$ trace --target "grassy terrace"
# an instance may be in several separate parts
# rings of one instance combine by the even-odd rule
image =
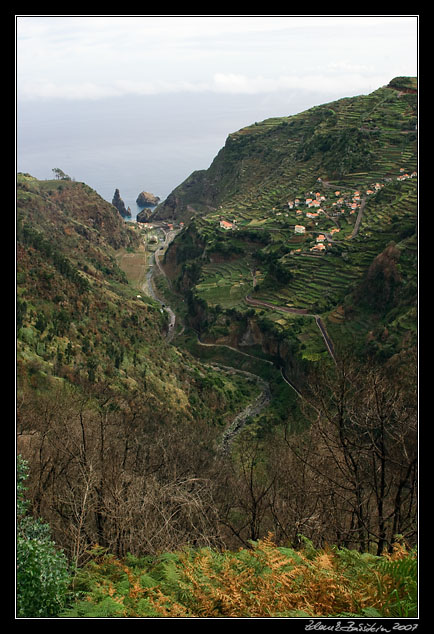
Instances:
[[[240,304],[252,288],[252,274],[246,262],[237,260],[233,263],[209,264],[203,267],[201,280],[196,288],[202,298],[212,305],[220,305],[224,308],[232,308]]]
[[[271,207],[273,199],[261,209],[251,210],[249,217],[244,208],[241,214],[235,206],[225,217],[236,220],[240,233],[247,228],[270,232],[271,242],[264,250],[272,251],[275,246],[285,245],[294,249],[282,259],[292,273],[292,279],[281,289],[262,285],[257,297],[265,300],[301,308],[310,308],[326,296],[331,302],[338,302],[351,284],[358,280],[377,254],[392,240],[396,240],[396,222],[402,227],[414,226],[417,201],[417,181],[415,177],[402,181],[397,180],[401,173],[399,169],[383,183],[383,189],[368,196],[358,235],[350,240],[357,211],[352,216],[348,209],[335,221],[330,217],[336,197],[327,194],[326,200],[321,203],[325,213],[319,215],[316,222],[306,222],[307,207],[301,204],[296,206],[304,211],[301,217],[287,207]],[[208,264],[203,267],[201,280],[197,287],[199,294],[211,304],[220,304],[224,307],[235,307],[253,287],[252,271],[255,267],[251,252],[234,261]],[[333,235],[333,242],[341,251],[334,253],[329,242],[325,253],[317,254],[310,251],[318,233],[330,231],[334,226],[341,230]],[[304,224],[307,230],[304,236],[294,236],[294,226],[299,223]],[[214,214],[203,221],[208,225],[215,225],[222,214]],[[228,238],[237,243],[238,232],[234,231]],[[344,195],[348,201],[352,197],[348,188]],[[360,185],[355,191],[363,191]]]
[[[417,95],[405,91],[399,82],[394,88],[383,87],[369,95],[344,99],[311,109],[294,116],[275,118],[249,126],[232,134],[210,173],[211,181],[220,183],[221,195],[214,211],[196,219],[207,244],[206,256],[200,263],[200,276],[194,291],[210,305],[228,309],[247,310],[246,295],[274,304],[277,310],[254,308],[259,315],[264,314],[283,330],[294,328],[296,317],[278,310],[279,306],[302,308],[321,315],[335,335],[339,331],[350,338],[375,327],[369,314],[362,311],[347,322],[340,308],[363,279],[374,260],[393,241],[401,251],[399,265],[405,273],[405,284],[414,282],[412,272],[418,247],[409,241],[415,230],[417,209]],[[296,325],[300,342],[313,335],[316,325],[308,317]],[[397,318],[395,327],[402,330],[411,320],[410,313]],[[222,219],[234,223],[237,230],[223,230],[219,224]],[[318,250],[317,237],[325,235],[323,250]],[[304,226],[305,232],[295,233],[295,225]],[[220,247],[219,257],[214,257],[216,244]]]
[[[356,341],[378,325],[370,313],[361,313],[349,321],[344,319],[339,309],[350,289],[355,287],[361,280],[376,256],[392,241],[400,245],[402,266],[409,269],[417,251],[417,243],[405,241],[406,231],[414,231],[417,206],[417,178],[411,170],[412,163],[405,163],[405,173],[414,176],[401,181],[402,169],[387,162],[388,176],[375,181],[372,174],[353,174],[347,179],[354,185],[336,183],[346,201],[350,201],[354,191],[365,191],[380,182],[381,188],[368,196],[358,234],[351,238],[358,209],[352,215],[348,207],[337,220],[331,216],[336,198],[330,187],[313,187],[312,191],[324,192],[326,198],[321,207],[326,212],[318,217],[317,224],[306,222],[306,207],[300,204],[292,209],[275,201],[281,196],[278,188],[266,193],[256,203],[233,205],[230,213],[215,214],[204,219],[204,225],[216,228],[221,217],[237,221],[238,231],[225,232],[225,238],[238,245],[243,244],[239,237],[244,229],[268,232],[271,241],[262,250],[269,253],[285,244],[289,252],[280,259],[291,272],[291,279],[282,286],[268,279],[266,268],[255,262],[254,251],[248,250],[232,261],[209,263],[203,266],[200,281],[196,287],[197,293],[211,305],[219,304],[223,308],[246,309],[245,297],[248,293],[256,298],[276,305],[276,310],[255,308],[258,315],[265,314],[283,331],[297,329],[304,359],[315,360],[327,354],[322,338],[312,318],[302,318],[277,310],[279,306],[302,308],[323,315],[332,339],[339,340]],[[333,245],[327,242],[326,252],[318,253],[310,251],[318,233],[330,231],[334,226],[341,230],[333,235]],[[411,311],[398,317],[393,326],[401,335],[413,324],[415,316]],[[306,225],[306,234],[294,236],[294,226],[298,223]],[[303,210],[303,220],[295,212],[297,207]],[[259,288],[254,290],[253,273]]]

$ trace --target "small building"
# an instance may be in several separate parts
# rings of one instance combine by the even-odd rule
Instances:
[[[221,220],[220,223],[220,227],[226,230],[236,229],[234,228],[236,228],[234,224],[230,222],[223,220]]]
[[[295,225],[295,229],[294,230],[296,234],[304,234],[306,230],[305,226],[299,225]]]
[[[316,238],[317,243],[320,243],[324,242],[325,238],[325,235],[321,234]]]

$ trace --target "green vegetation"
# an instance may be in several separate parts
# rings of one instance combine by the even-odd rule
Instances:
[[[417,193],[417,83],[415,79],[399,77],[369,95],[344,99],[308,110],[294,116],[266,120],[232,133],[208,170],[196,172],[157,208],[156,216],[189,219],[195,210],[194,218],[169,251],[165,260],[171,263],[175,252],[178,266],[167,269],[178,288],[188,286],[194,298],[190,305],[193,312],[200,306],[201,324],[206,321],[210,337],[222,320],[222,315],[212,316],[213,307],[244,313],[247,295],[274,305],[306,310],[309,314],[320,314],[338,339],[355,345],[362,356],[368,354],[390,358],[396,351],[416,345],[415,324],[404,332],[401,326],[416,306],[417,239],[416,235]],[[385,302],[384,285],[378,272],[374,295],[372,289],[373,271],[380,256],[393,243],[397,252],[393,291]],[[305,319],[298,333],[299,345],[303,358],[319,359],[321,354],[316,343],[312,342],[311,320]],[[188,244],[189,262],[182,268],[179,253]],[[233,222],[231,229],[220,228],[220,220]],[[378,333],[389,332],[390,341],[386,345]],[[303,233],[295,233],[296,224],[304,227]],[[283,317],[271,314],[275,322]]]
[[[17,563],[17,616],[36,618],[57,616],[65,606],[71,581],[67,560],[62,551],[57,548],[50,536],[50,527],[39,519],[35,519],[27,513],[28,503],[25,499],[25,482],[28,476],[28,467],[26,462],[18,455],[17,470],[17,537],[16,541]]]
[[[139,549],[144,542],[151,551],[183,545],[194,537],[201,544],[198,527],[203,522],[203,544],[213,543],[213,528],[205,528],[213,518],[209,506],[204,465],[212,465],[226,427],[259,395],[256,382],[240,373],[223,372],[217,367],[201,363],[186,351],[171,346],[166,339],[167,318],[159,303],[140,291],[145,267],[142,245],[142,230],[126,225],[114,209],[84,185],[70,181],[39,181],[27,175],[18,175],[17,264],[17,444],[30,466],[28,491],[32,514],[49,522],[55,540],[76,567],[85,561],[89,542],[110,545],[117,552]],[[174,503],[179,530],[169,521],[167,535],[151,524],[166,514]],[[126,257],[137,255],[137,262],[130,270],[131,282],[124,272]],[[114,512],[113,504],[123,506]],[[161,505],[161,517],[155,506]]]
[[[18,370],[20,385],[49,390],[54,378],[87,390],[103,382],[115,393],[131,393],[146,387],[168,412],[176,410],[176,403],[180,402],[180,415],[192,420],[203,415],[213,416],[200,397],[190,411],[186,408],[187,396],[184,385],[194,366],[194,361],[186,362],[164,341],[166,318],[158,303],[139,292],[140,274],[131,284],[117,262],[125,263],[125,255],[137,249],[140,267],[145,269],[140,249],[140,233],[124,223],[115,209],[79,183],[67,182],[67,188],[59,192],[60,184],[56,181],[39,181],[19,174],[17,236],[18,252],[17,285]],[[221,395],[231,411],[238,397],[241,408],[247,397],[234,396],[231,383],[227,378]],[[194,370],[189,382],[189,393],[196,383]],[[32,195],[31,203],[22,195],[30,191]],[[95,230],[95,219],[100,219],[99,228]],[[180,368],[179,378],[176,369],[178,364]]]
[[[415,551],[408,552],[397,542],[393,555],[381,557],[338,548],[315,549],[309,541],[304,539],[304,548],[277,547],[270,536],[251,544],[249,549],[218,552],[211,549],[186,549],[180,552],[168,553],[154,559],[127,557],[121,560],[103,552],[94,551],[92,560],[79,572],[75,584],[83,598],[60,616],[72,618],[113,617],[237,618],[296,617],[416,617],[416,599],[417,560]]]
[[[83,183],[76,183],[56,167],[54,180],[40,181],[25,173],[17,176],[17,288],[18,612],[19,617],[374,617],[412,617],[416,616],[417,532],[417,262],[416,81],[401,76],[370,95],[341,100],[289,117],[273,118],[232,133],[209,169],[193,173],[157,210],[157,215],[184,221],[167,249],[168,227],[127,224],[116,209]],[[166,305],[176,313],[176,324],[172,331]]]

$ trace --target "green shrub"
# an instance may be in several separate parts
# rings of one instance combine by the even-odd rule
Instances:
[[[50,537],[50,527],[39,520],[27,515],[27,504],[24,498],[25,487],[24,482],[27,477],[27,464],[19,455],[17,465],[17,574],[16,579],[17,601],[17,617],[45,617],[56,616],[64,606],[70,579],[66,557],[56,546]]]
[[[145,618],[178,617],[226,618],[247,617],[355,617],[376,618],[416,615],[416,581],[417,560],[416,554],[396,545],[393,554],[379,557],[366,553],[334,548],[316,549],[310,540],[299,535],[303,547],[297,551],[288,547],[276,547],[270,536],[251,544],[251,548],[235,551],[218,551],[208,548],[187,548],[181,551],[164,553],[156,558],[142,561],[130,557],[122,561],[112,555],[96,553],[94,557],[77,575],[82,596],[73,606],[62,613],[61,617],[100,617],[104,616]]]

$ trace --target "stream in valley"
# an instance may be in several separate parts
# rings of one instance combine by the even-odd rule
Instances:
[[[224,432],[219,449],[221,453],[226,454],[229,450],[231,444],[235,437],[243,428],[248,420],[259,415],[270,403],[272,398],[269,384],[261,376],[231,366],[227,366],[217,363],[204,364],[214,369],[218,368],[221,372],[232,374],[236,373],[244,376],[251,381],[255,381],[260,389],[259,395],[240,412],[236,416]],[[164,244],[151,254],[148,263],[149,269],[146,275],[146,280],[143,286],[143,291],[149,295],[161,305],[161,309],[166,311],[169,316],[168,332],[166,337],[168,341],[172,341],[175,335],[176,314],[157,293],[154,280],[156,273],[166,276],[165,272],[158,259],[163,257],[168,247],[179,231],[174,231],[165,232]],[[229,346],[217,344],[203,343],[198,340],[199,345],[219,348],[223,347],[230,348]],[[265,363],[271,364],[270,360],[252,357]],[[231,347],[235,352],[249,356],[253,356]],[[295,388],[285,379],[288,384]]]

